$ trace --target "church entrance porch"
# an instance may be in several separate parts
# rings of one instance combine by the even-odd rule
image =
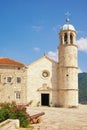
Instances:
[[[45,93],[41,94],[41,105],[44,106],[49,106],[49,94],[45,94],[47,93],[43,94]]]

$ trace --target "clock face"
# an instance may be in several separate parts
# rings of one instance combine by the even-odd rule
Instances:
[[[49,73],[48,75],[48,72],[44,71],[42,74],[43,77],[48,77]]]

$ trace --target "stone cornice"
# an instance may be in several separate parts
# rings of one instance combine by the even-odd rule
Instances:
[[[79,89],[70,89],[67,88],[63,89],[58,89],[58,91],[79,91]]]
[[[78,48],[78,46],[74,44],[60,44],[58,47],[58,49],[63,47],[72,46],[76,46],[74,47]]]
[[[78,67],[72,66],[59,66],[59,68],[73,68],[78,69]]]

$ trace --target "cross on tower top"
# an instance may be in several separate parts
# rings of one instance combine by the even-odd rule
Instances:
[[[71,15],[69,11],[65,14],[66,16],[66,22],[69,23],[70,21],[69,16]]]
[[[67,16],[67,18],[71,15],[69,11],[67,12],[66,13],[65,15]]]

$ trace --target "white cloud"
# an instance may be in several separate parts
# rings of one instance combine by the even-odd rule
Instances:
[[[40,48],[36,47],[33,49],[38,52],[39,50],[40,52]]]
[[[79,67],[78,72],[78,73],[82,73],[82,71]]]
[[[34,26],[32,26],[32,30],[38,32],[42,30],[44,28],[42,26],[38,25],[39,26],[36,25]]]
[[[78,40],[77,41],[78,49],[81,51],[87,52],[87,38],[84,38],[82,37]]]
[[[47,55],[48,55],[48,57],[56,61],[58,61],[58,52],[57,51],[53,52],[54,51],[49,51]]]

